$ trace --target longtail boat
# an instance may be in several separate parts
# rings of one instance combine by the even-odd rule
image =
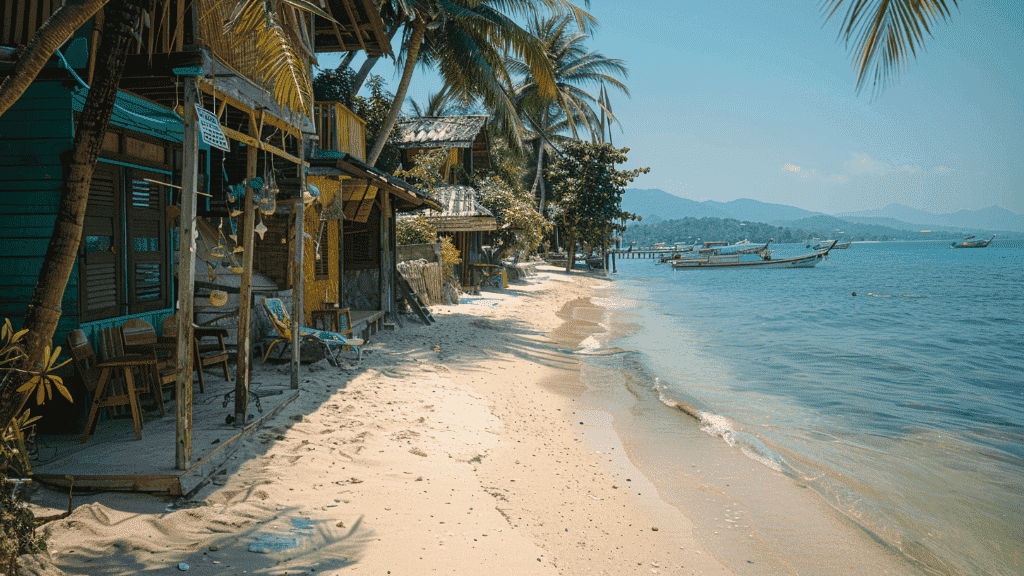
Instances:
[[[834,248],[838,241],[833,241],[831,245],[824,249],[800,256],[776,260],[771,259],[772,251],[767,250],[767,243],[760,253],[758,259],[751,258],[752,254],[742,254],[738,252],[730,254],[722,254],[714,252],[708,254],[707,258],[695,259],[680,259],[672,262],[673,269],[720,268],[737,268],[752,267],[775,268],[808,268],[813,267],[828,256],[829,251]],[[745,255],[749,259],[743,259]]]
[[[822,250],[828,247],[833,241],[830,240],[826,241],[822,241],[815,245],[814,248],[816,250]],[[848,249],[852,243],[849,240],[843,243],[838,243],[831,249]]]
[[[951,244],[951,248],[986,248],[992,240],[997,236],[994,233],[991,238],[987,240],[978,240],[972,241],[970,240],[976,237],[972,235],[967,237],[962,242],[954,242]]]

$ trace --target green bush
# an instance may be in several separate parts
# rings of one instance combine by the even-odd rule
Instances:
[[[398,219],[396,225],[396,240],[399,245],[422,244],[437,243],[437,230],[423,215],[416,215],[416,216]]]

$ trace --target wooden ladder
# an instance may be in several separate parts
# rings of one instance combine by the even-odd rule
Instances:
[[[425,325],[429,325],[435,321],[429,309],[425,306],[420,298],[400,273],[396,271],[395,276],[396,282],[401,292],[401,296],[409,306],[417,315]]]

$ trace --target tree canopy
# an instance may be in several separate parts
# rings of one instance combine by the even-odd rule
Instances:
[[[621,210],[621,198],[626,186],[640,174],[648,173],[650,168],[620,170],[614,167],[627,161],[628,148],[617,149],[609,143],[591,143],[580,141],[571,141],[563,147],[562,154],[547,171],[552,186],[553,198],[556,205],[555,217],[574,240],[581,240],[595,247],[607,247],[613,232],[625,230],[624,220],[636,220],[636,215]]]

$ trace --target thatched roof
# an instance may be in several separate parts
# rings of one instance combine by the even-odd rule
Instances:
[[[399,123],[400,137],[395,145],[399,148],[433,148],[437,147],[456,148],[470,148],[481,132],[485,128],[488,116],[483,115],[468,115],[464,116],[432,117],[421,117],[408,120]]]
[[[491,212],[476,200],[476,191],[472,187],[458,185],[438,187],[432,190],[434,198],[442,207],[443,211],[425,210],[422,214],[441,232],[474,231],[488,231],[497,229],[496,220]]]

